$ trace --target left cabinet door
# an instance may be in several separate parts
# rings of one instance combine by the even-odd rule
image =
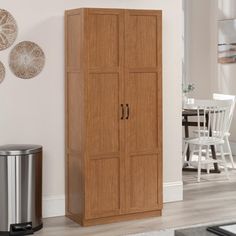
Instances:
[[[85,73],[87,88],[87,119],[86,164],[85,195],[86,202],[85,207],[85,219],[119,215],[122,207],[122,168],[123,162],[122,158],[124,149],[123,138],[124,126],[121,118],[122,114],[121,107],[123,96],[123,52],[124,48],[123,44],[124,32],[124,15],[122,10],[92,9],[87,9],[85,16],[85,25],[86,73]]]

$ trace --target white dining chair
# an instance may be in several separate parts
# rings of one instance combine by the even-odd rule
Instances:
[[[193,145],[195,150],[195,148],[199,148],[197,149],[198,157],[197,163],[198,165],[198,170],[197,181],[200,182],[202,165],[207,165],[208,172],[209,174],[209,168],[208,168],[209,164],[218,163],[222,163],[227,177],[229,180],[229,177],[226,160],[225,161],[224,146],[224,135],[228,127],[229,120],[230,106],[230,102],[221,102],[220,105],[214,105],[209,106],[205,105],[199,105],[197,108],[197,119],[198,129],[197,136],[192,138],[188,138],[184,139],[185,145],[183,155],[183,163],[186,163],[190,165],[197,162],[195,161],[192,160],[191,156],[190,156],[189,162],[185,160],[187,151],[189,145]],[[209,151],[211,145],[213,145],[220,148],[221,160],[217,159],[217,160],[210,158]],[[206,156],[204,161],[202,154],[204,149],[206,149]],[[214,135],[212,135],[212,131],[214,131]]]
[[[230,132],[230,128],[232,121],[234,113],[235,106],[236,100],[236,96],[232,95],[228,95],[224,94],[213,93],[213,99],[215,100],[219,100],[223,101],[226,100],[230,100],[231,102],[231,104],[229,116],[230,116],[228,126],[224,136],[224,138],[227,150],[226,149],[225,155],[227,155],[229,156],[232,167],[233,168],[235,168],[235,164],[233,158],[231,149],[229,141]]]
[[[234,168],[235,170],[235,165],[229,141],[230,132],[230,127],[232,122],[234,111],[236,100],[236,96],[232,95],[220,94],[214,93],[213,95],[213,99],[216,101],[228,101],[230,106],[229,115],[229,120],[228,122],[226,131],[224,135],[225,145],[225,146],[227,149],[225,152],[225,156],[229,156],[229,158],[233,169]],[[195,130],[193,131],[195,134],[199,132],[201,133],[201,136],[204,132],[208,132],[205,130]],[[194,148],[193,148],[190,155],[191,159],[195,151]],[[212,131],[212,135],[215,135],[215,131],[213,129]],[[216,154],[217,155],[221,155],[218,151]]]

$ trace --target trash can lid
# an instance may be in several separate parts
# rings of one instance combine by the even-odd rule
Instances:
[[[0,156],[2,155],[7,156],[24,155],[32,154],[42,152],[42,146],[38,145],[22,144],[24,145],[16,144],[7,144],[9,145],[4,145],[0,146]]]

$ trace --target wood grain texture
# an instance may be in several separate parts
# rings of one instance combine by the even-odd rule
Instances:
[[[66,53],[67,51],[67,68],[70,72],[70,70],[74,71],[78,71],[80,70],[82,65],[81,61],[82,57],[82,50],[81,52],[82,44],[82,33],[81,35],[82,29],[82,15],[81,17],[82,11],[79,11],[74,14],[69,14],[68,12],[67,19],[67,33],[68,37],[67,46]]]
[[[84,226],[91,226],[95,225],[112,223],[122,221],[128,220],[132,220],[146,218],[161,216],[162,213],[161,210],[157,210],[155,211],[151,211],[135,213],[129,214],[115,215],[108,217],[104,217],[93,219],[84,220],[82,224]]]
[[[120,186],[119,176],[120,178],[119,169],[119,157],[113,157],[115,158],[95,159],[89,161],[89,165],[87,185],[88,185],[87,190],[90,196],[86,201],[87,210],[86,213],[86,219],[89,219],[109,216],[118,215],[120,208],[120,189],[119,184]]]
[[[126,21],[125,19],[126,26],[126,51],[126,55],[129,55],[126,58],[126,65],[130,68],[149,68],[157,66],[157,45],[158,47],[157,40],[157,19],[156,12],[153,12],[153,15],[149,14],[147,15],[145,11],[134,11],[126,10]]]
[[[129,152],[133,154],[142,152],[157,153],[158,147],[158,122],[157,118],[158,112],[158,108],[157,104],[158,100],[158,83],[157,85],[158,78],[156,73],[142,72],[138,72],[134,73],[129,73],[126,82],[126,99],[129,103],[130,109],[130,115],[129,119],[126,123],[127,137],[126,136]]]
[[[105,68],[118,67],[119,65],[119,24],[119,15],[112,13],[106,13],[101,11],[97,12],[90,10],[88,14],[89,14],[88,19],[88,25],[89,31],[88,29],[89,63],[89,68]]]
[[[145,154],[145,155],[134,156],[130,156],[127,162],[127,187],[126,191],[127,197],[127,211],[132,213],[137,212],[149,211],[156,209],[160,209],[158,202],[158,171],[157,173],[158,166],[158,162],[157,155],[149,155]]]
[[[85,220],[102,217],[116,215],[120,215],[121,189],[120,185],[122,177],[120,171],[121,165],[123,130],[122,128],[123,124],[120,119],[120,105],[122,101],[123,60],[123,37],[124,33],[123,20],[123,11],[119,10],[110,10],[86,9],[86,17],[85,21],[87,44],[86,78],[88,95],[87,100],[87,122],[88,130],[87,134],[86,163],[86,185]]]
[[[66,215],[75,217],[81,224],[84,213],[84,197],[85,193],[84,186],[84,150],[85,120],[84,113],[85,115],[84,96],[85,84],[84,79],[83,64],[81,59],[83,54],[82,41],[83,29],[82,25],[83,19],[83,10],[79,9],[72,11],[67,11],[65,14],[65,73],[66,80],[65,85],[65,91],[66,97],[65,101],[66,115],[66,121],[65,125],[66,131],[66,194]]]
[[[125,140],[127,144],[126,147],[126,208],[127,212],[139,212],[152,209],[162,209],[162,113],[162,96],[161,92],[162,88],[162,79],[160,71],[162,66],[159,51],[161,51],[161,11],[155,11],[131,10],[126,10],[125,13],[125,74],[125,99],[128,103],[130,108],[130,116],[125,126],[126,134]]]
[[[160,215],[162,207],[162,134],[161,65],[161,15],[161,11],[153,11],[113,9],[95,9],[85,8],[66,12],[66,92],[67,168],[67,216],[84,225],[96,224],[143,216]],[[130,105],[130,119],[121,119],[121,115],[128,116],[126,104]],[[124,107],[124,115],[121,108],[122,103]]]
[[[119,153],[120,148],[119,125],[120,121],[118,112],[120,107],[119,100],[119,74],[117,73],[111,74],[113,73],[90,73],[88,80],[88,140],[89,140],[87,148],[90,156],[103,155],[111,154],[115,153]]]

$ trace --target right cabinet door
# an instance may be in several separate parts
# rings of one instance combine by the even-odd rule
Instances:
[[[126,199],[126,209],[127,213],[133,213],[161,209],[162,205],[162,113],[161,109],[162,105],[161,96],[162,87],[161,82],[161,37],[161,11],[126,10],[125,15],[125,100],[127,104],[126,109],[125,143],[126,143],[125,173]]]

